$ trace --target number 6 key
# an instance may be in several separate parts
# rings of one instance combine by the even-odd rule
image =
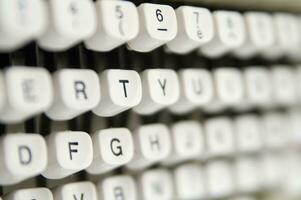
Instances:
[[[139,20],[140,26],[139,33],[137,37],[128,43],[130,48],[136,51],[143,52],[147,52],[151,51],[164,44],[174,39],[177,33],[177,24],[176,15],[172,7],[165,5],[152,4],[148,3],[143,3],[138,7],[138,11],[140,22]]]

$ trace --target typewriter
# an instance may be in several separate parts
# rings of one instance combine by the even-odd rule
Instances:
[[[0,0],[0,200],[297,200],[301,199],[301,3],[297,0],[243,0],[130,0]]]

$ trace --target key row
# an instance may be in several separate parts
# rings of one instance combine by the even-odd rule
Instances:
[[[96,184],[88,181],[69,183],[52,189],[42,188],[20,189],[5,196],[3,200],[24,200],[24,196],[28,199],[45,200],[62,200],[69,199],[94,200],[111,200],[115,199],[132,200],[141,199],[146,200],[161,199],[159,200],[182,199],[207,199],[226,198],[231,196],[254,193],[278,188],[289,196],[300,195],[301,177],[299,169],[301,165],[301,159],[297,152],[288,155],[266,154],[256,157],[244,157],[236,159],[232,161],[223,160],[211,161],[205,164],[190,163],[182,164],[169,170],[165,168],[150,169],[143,172],[130,175],[118,175],[105,177],[101,181],[97,180]],[[252,199],[256,199],[244,197],[229,198],[229,200]],[[285,170],[280,167],[286,167]]]
[[[108,69],[98,74],[94,71],[89,69],[59,69],[51,75],[46,69],[38,67],[16,66],[9,67],[0,74],[0,121],[4,123],[17,123],[44,112],[51,120],[68,120],[92,110],[97,116],[106,117],[114,116],[132,108],[137,113],[143,115],[151,115],[165,108],[176,114],[185,114],[198,108],[206,112],[215,112],[227,109],[245,110],[255,108],[269,109],[278,106],[291,106],[299,104],[301,100],[301,67],[294,67],[282,65],[276,65],[269,68],[262,66],[249,66],[242,70],[231,67],[222,67],[211,70],[203,68],[190,68],[179,70],[177,74],[173,69],[147,69],[139,74],[133,70]]]
[[[20,133],[11,133],[0,137],[0,156],[2,160],[0,164],[0,185],[10,185],[40,174],[49,179],[61,179],[85,169],[90,174],[103,174],[124,165],[127,170],[137,172],[156,164],[171,166],[188,160],[203,161],[214,158],[223,157],[230,157],[242,154],[255,154],[264,151],[279,151],[293,147],[298,149],[301,145],[300,125],[301,117],[301,112],[292,111],[285,114],[274,112],[268,113],[260,117],[255,115],[243,115],[232,120],[226,117],[217,117],[206,120],[202,124],[194,120],[180,121],[168,127],[160,123],[141,125],[132,132],[126,128],[112,128],[97,130],[91,137],[88,133],[80,131],[59,131],[51,133],[44,139],[40,134]]]
[[[67,0],[63,2],[59,0],[50,0],[46,2],[42,0],[35,0],[30,2],[14,0],[2,0],[0,4],[2,16],[0,18],[0,27],[2,31],[0,35],[0,49],[4,51],[16,49],[32,40],[36,40],[41,48],[52,51],[60,51],[65,50],[83,41],[88,49],[96,51],[109,51],[123,44],[127,43],[130,49],[141,52],[148,52],[166,44],[167,50],[175,53],[186,54],[198,48],[201,54],[211,57],[218,57],[230,52],[242,58],[247,58],[257,54],[261,54],[270,59],[285,55],[295,59],[300,58],[301,30],[300,16],[286,13],[271,14],[262,12],[247,12],[243,14],[233,11],[215,11],[211,12],[205,8],[186,6],[181,6],[175,10],[171,6],[147,3],[143,3],[137,7],[132,2],[126,1],[99,0],[94,3],[90,0],[82,0],[78,2],[73,0]]]

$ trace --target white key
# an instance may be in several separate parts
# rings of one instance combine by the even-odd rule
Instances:
[[[53,196],[51,192],[48,188],[29,188],[27,189],[20,189],[13,192],[9,194],[4,197],[5,200],[22,200],[26,199],[31,200],[53,200]]]
[[[280,56],[285,55],[292,55],[296,54],[296,52],[300,50],[299,46],[301,41],[299,26],[299,19],[295,16],[291,14],[285,13],[277,13],[273,16],[274,24],[274,29],[276,36],[276,38],[275,45],[269,49],[269,51],[264,52],[264,56],[269,59],[274,59]]]
[[[109,116],[113,116],[131,108],[135,106],[140,103],[142,96],[142,89],[141,80],[139,75],[136,71],[130,70],[124,70],[111,69],[103,71],[100,77],[100,82],[102,94],[102,98],[98,105],[92,110],[96,115],[108,117]]]
[[[51,78],[48,72],[44,68],[32,67],[18,66],[14,66],[6,69],[4,73],[5,77],[5,82],[7,94],[6,95],[5,105],[4,109],[0,113],[0,121],[7,123],[14,123],[22,121],[26,119],[42,112],[49,108],[51,104],[53,99],[53,95]]]
[[[234,122],[235,131],[236,145],[238,151],[241,152],[246,153],[257,152],[261,150],[263,146],[262,129],[263,128],[261,122],[257,117],[258,116],[249,114],[250,115],[243,115],[236,118]]]
[[[139,181],[139,182],[141,194],[141,199],[148,200],[160,199],[161,200],[168,200],[173,199],[174,192],[172,176],[168,170],[162,169],[155,169],[146,171],[140,176]]]
[[[66,184],[59,187],[54,190],[54,199],[57,200],[65,200],[69,199],[76,200],[98,200],[97,195],[97,193],[95,185],[93,183],[86,181],[84,182],[78,182]]]
[[[201,52],[205,55],[209,57],[218,57],[224,55],[230,51],[234,50],[242,45],[245,39],[245,30],[244,21],[242,16],[239,12],[229,11],[213,11],[213,17],[215,24],[215,33],[214,37],[210,42],[206,44],[201,47]]]
[[[261,177],[258,173],[258,162],[256,159],[252,158],[244,157],[245,158],[240,158],[235,161],[234,166],[233,172],[235,173],[236,187],[239,192],[244,193],[250,193],[255,192],[259,190],[261,185]]]
[[[203,173],[203,169],[199,166],[201,165],[190,163],[192,164],[185,164],[177,167],[174,171],[175,186],[175,190],[177,193],[177,198],[180,199],[204,199],[207,197],[206,193],[205,182]]]
[[[92,109],[99,103],[100,99],[100,88],[99,79],[97,75],[94,71],[87,69],[62,69],[55,72],[53,76],[54,88],[54,101],[52,107],[45,113],[48,117],[54,120],[68,120],[73,118],[79,115]]]
[[[300,147],[301,145],[301,122],[301,114],[300,110],[296,109],[297,108],[292,108],[291,112],[290,110],[287,116],[289,121],[288,123],[288,127],[290,127],[289,141],[291,145],[298,147]]]
[[[296,93],[296,89],[294,71],[289,67],[291,66],[279,65],[275,65],[277,66],[273,66],[271,73],[272,80],[273,94],[274,99],[276,104],[287,106],[290,106],[295,103],[297,98]]]
[[[93,156],[93,153],[91,137],[85,132],[67,131],[63,131],[61,132],[55,132],[47,137],[47,142],[49,150],[48,151],[48,164],[46,170],[42,173],[46,178],[51,179],[60,179],[68,176],[82,170],[87,168],[91,164]]]
[[[48,27],[44,34],[39,38],[38,42],[41,47],[47,50],[54,51],[62,51],[67,49],[73,46],[81,41],[86,39],[92,36],[96,29],[96,14],[94,6],[91,0],[50,0],[47,1],[49,10],[49,18],[50,22]]]
[[[177,36],[171,41],[167,45],[168,49],[173,52],[177,53],[182,54],[188,53],[202,45],[208,42],[213,38],[214,32],[214,27],[212,15],[208,9],[204,8],[195,7],[189,6],[180,6],[176,11],[177,20],[178,28]]]
[[[174,104],[178,100],[179,96],[179,83],[177,75],[175,71],[170,69],[148,69],[143,71],[141,75],[142,87],[143,94],[141,102],[135,107],[134,106],[134,111],[140,114],[146,114],[144,115],[152,114],[168,106]]]
[[[206,178],[205,180],[207,184],[207,191],[209,196],[213,198],[220,198],[225,197],[231,195],[234,191],[235,184],[234,183],[232,171],[229,163],[224,161],[214,161],[206,165],[205,170],[205,174]]]
[[[204,126],[204,130],[206,135],[205,140],[206,138],[207,150],[208,156],[226,156],[231,154],[234,153],[234,139],[233,137],[234,133],[232,121],[230,121],[230,119],[222,117],[216,117],[218,118],[213,118],[206,121],[205,120]]]
[[[180,162],[191,159],[202,157],[202,154],[204,154],[205,149],[203,128],[201,126],[199,122],[190,120],[192,121],[181,121],[176,123],[172,125],[171,130],[171,137],[173,144],[173,148],[169,157],[164,160],[164,164],[173,164],[179,162]]]
[[[283,176],[285,171],[283,170],[285,166],[283,162],[282,158],[279,154],[266,153],[261,156],[260,160],[259,167],[256,167],[261,169],[261,170],[257,172],[260,173],[261,178],[262,182],[262,188],[265,189],[274,189],[279,187],[279,185],[283,180]]]
[[[249,66],[251,67],[247,67],[244,71],[245,87],[246,91],[245,93],[247,102],[252,106],[258,106],[260,107],[267,106],[271,105],[272,97],[272,87],[270,73],[265,67],[261,66]]]
[[[183,69],[178,72],[179,79],[180,83],[180,93],[178,101],[174,104],[170,106],[170,111],[181,114],[182,113],[186,113],[198,107],[204,107],[210,103],[213,99],[214,93],[214,89],[212,77],[210,73],[207,69]]]
[[[93,162],[87,170],[89,173],[96,174],[104,173],[121,166],[127,164],[133,158],[134,150],[133,140],[131,132],[125,128],[109,128],[111,129],[106,129],[98,131],[92,136],[94,152]]]
[[[5,135],[0,138],[0,157],[3,159],[0,163],[0,185],[6,185],[15,184],[22,181],[26,179],[37,175],[42,172],[45,168],[47,163],[47,150],[46,143],[42,136],[37,134],[21,133],[13,133]]]
[[[133,39],[137,36],[139,30],[139,26],[138,13],[136,7],[132,2],[128,1],[124,1],[116,0],[118,1],[104,0],[98,0],[95,4],[97,11],[97,29],[93,36],[85,41],[86,48],[97,51],[109,51]]]
[[[45,2],[42,0],[33,0],[29,1],[25,0],[4,0],[0,2],[0,14],[1,12],[0,21],[0,27],[1,31],[0,36],[0,50],[7,51],[11,51],[16,49],[36,38],[42,34],[46,28],[47,24],[47,12]]]
[[[299,153],[297,152],[288,152],[285,156],[283,161],[285,169],[284,177],[282,180],[281,188],[282,186],[282,192],[292,197],[295,197],[300,196],[301,192],[300,193],[301,183],[301,174],[300,170],[301,166],[301,158]]]
[[[163,124],[151,124],[147,125],[140,126],[134,133],[135,149],[135,154],[133,160],[126,166],[132,170],[139,170],[164,160],[168,157],[171,151],[171,142],[170,133],[168,127]]]
[[[97,185],[98,191],[99,196],[98,194],[99,199],[108,200],[134,200],[138,199],[137,196],[137,192],[136,185],[134,180],[131,176],[125,175],[120,175],[118,176],[114,176],[106,178],[101,182]]]
[[[244,83],[243,81],[241,72],[237,69],[233,68],[227,68],[223,67],[225,68],[219,68],[215,70],[214,70],[213,74],[215,85],[215,90],[216,94],[215,101],[213,104],[215,103],[220,105],[222,107],[228,107],[239,106],[243,100],[245,91],[244,90]]]
[[[289,131],[288,122],[284,115],[274,112],[269,112],[271,113],[266,113],[263,117],[262,122],[263,120],[263,139],[265,147],[269,149],[281,149],[285,148],[288,144],[289,140]]]
[[[245,41],[241,47],[237,48],[234,53],[239,57],[242,58],[249,58],[259,53],[270,51],[275,42],[275,34],[273,20],[272,16],[266,13],[262,12],[247,12],[244,14],[244,18],[246,30],[246,36]]]
[[[128,42],[129,47],[135,51],[144,52],[149,52],[174,39],[177,33],[177,23],[176,16],[175,12],[171,6],[165,5],[147,3],[143,3],[138,7],[139,21],[139,25],[140,27],[139,32],[136,38]]]

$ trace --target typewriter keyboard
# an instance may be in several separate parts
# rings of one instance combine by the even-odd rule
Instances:
[[[279,10],[251,9],[247,7],[225,7],[199,1],[85,0],[0,0],[0,200],[297,200],[301,199],[301,18],[298,13],[279,8]]]

